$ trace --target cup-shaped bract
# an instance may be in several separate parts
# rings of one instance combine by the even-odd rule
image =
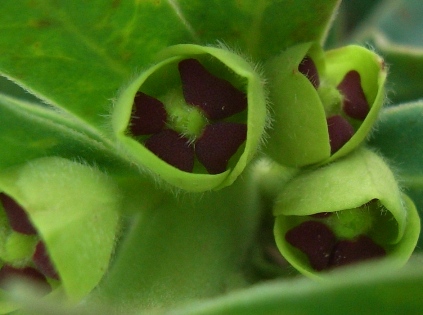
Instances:
[[[93,167],[57,157],[47,157],[31,161],[26,164],[3,170],[0,174],[0,212],[2,216],[2,238],[8,241],[1,246],[1,256],[0,283],[2,290],[9,277],[20,276],[29,280],[35,280],[53,294],[63,295],[70,301],[75,302],[80,300],[94,289],[107,271],[116,240],[119,224],[120,193],[115,183],[106,175]],[[5,312],[12,306],[4,304],[4,308],[0,312]]]
[[[274,114],[272,128],[269,132],[269,141],[267,147],[267,154],[280,164],[296,167],[327,163],[347,154],[356,148],[366,137],[373,126],[384,100],[384,84],[386,77],[386,71],[383,60],[375,53],[363,47],[352,45],[324,52],[317,43],[310,42],[297,45],[287,49],[280,55],[269,61],[266,66],[266,72],[269,78],[269,97]]]
[[[228,49],[188,44],[183,44],[169,47],[159,53],[155,64],[144,71],[121,90],[114,105],[112,120],[113,130],[121,147],[136,164],[150,172],[156,180],[161,180],[184,190],[196,192],[222,188],[231,184],[239,176],[256,153],[263,137],[268,118],[266,104],[266,96],[262,79],[253,66],[243,58]]]
[[[312,171],[306,171],[289,182],[278,195],[273,211],[276,218],[274,230],[277,246],[284,257],[297,269],[305,275],[319,277],[319,271],[330,270],[335,267],[384,256],[397,261],[398,267],[406,262],[414,250],[420,231],[420,222],[417,211],[413,203],[400,189],[391,170],[383,159],[375,153],[362,147],[355,152],[332,163]]]

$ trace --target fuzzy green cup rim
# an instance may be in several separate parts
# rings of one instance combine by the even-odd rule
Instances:
[[[189,44],[181,44],[167,48],[157,55],[157,63],[144,71],[121,90],[114,105],[112,120],[113,130],[121,149],[127,152],[131,159],[144,170],[149,173],[159,181],[163,180],[175,187],[194,192],[198,192],[219,189],[232,184],[252,159],[261,143],[267,121],[266,94],[263,88],[263,82],[253,66],[239,56],[227,49]],[[160,159],[135,139],[130,137],[126,132],[131,115],[133,100],[136,94],[149,77],[162,68],[185,59],[203,55],[208,55],[222,63],[237,75],[246,80],[246,87],[248,102],[247,135],[245,143],[245,148],[234,167],[218,174],[189,173],[180,170]]]
[[[303,274],[313,277],[320,277],[320,273],[313,269],[308,262],[306,255],[285,240],[285,235],[288,231],[304,221],[320,221],[310,216],[320,213],[329,213],[359,208],[374,200],[378,201],[390,215],[386,218],[381,212],[379,221],[377,216],[373,216],[372,228],[369,232],[372,238],[382,244],[387,253],[387,257],[397,260],[399,266],[405,263],[412,253],[417,242],[420,229],[420,222],[417,211],[413,203],[406,195],[402,193],[388,165],[376,153],[363,148],[356,152],[321,168],[311,171],[306,171],[293,179],[282,189],[274,205],[273,213],[276,217],[274,230],[277,246],[286,259]]]
[[[30,220],[46,247],[50,258],[60,278],[60,285],[46,296],[47,297],[62,290],[69,301],[79,301],[94,289],[105,273],[108,268],[116,240],[116,235],[119,225],[120,194],[116,185],[109,177],[93,167],[57,157],[47,157],[31,161],[26,164],[17,166],[4,170],[0,174],[0,190],[10,196],[24,208]]]

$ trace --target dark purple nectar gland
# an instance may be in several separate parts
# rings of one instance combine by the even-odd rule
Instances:
[[[285,238],[287,242],[301,251],[307,256],[312,268],[318,271],[325,270],[328,266],[332,251],[336,243],[336,236],[326,224],[315,221],[306,221],[286,232]]]
[[[335,115],[328,118],[327,119],[328,130],[331,149],[331,154],[333,154],[337,151],[346,143],[351,139],[355,132],[353,127],[346,119],[339,115]]]
[[[319,87],[320,83],[319,75],[317,69],[317,68],[313,60],[308,56],[306,56],[301,62],[298,67],[298,71],[307,77],[308,79],[316,89]]]
[[[247,109],[247,98],[246,94],[237,89],[228,81],[217,77],[212,74],[196,59],[187,59],[181,61],[178,66],[179,71],[182,83],[184,97],[187,103],[198,107],[202,109],[207,118],[214,120],[224,119]]]
[[[130,124],[130,131],[132,135],[137,136],[146,135],[150,135],[162,131],[166,125],[167,115],[164,104],[157,99],[150,96],[142,92],[138,92],[134,99],[133,111]]]
[[[145,141],[144,146],[164,161],[173,166],[185,172],[191,172],[193,171],[195,155],[194,154],[194,149],[187,138],[184,137],[174,130],[166,129],[153,135]]]
[[[47,291],[51,291],[51,288],[47,281],[46,277],[41,273],[37,270],[31,267],[17,268],[7,265],[3,265],[0,270],[0,289],[7,289],[7,284],[15,279],[22,279],[30,281],[39,286]]]
[[[385,249],[377,244],[369,237],[364,235],[360,235],[359,237],[353,240],[342,240],[337,243],[334,248],[328,267],[330,268],[342,266],[371,259],[379,258],[384,257],[386,253]]]
[[[233,156],[241,145],[246,140],[247,134],[247,128],[246,124],[226,122],[218,122],[218,123],[207,125],[202,134],[198,139],[195,145],[195,151],[198,159],[205,167],[210,174],[216,174],[224,172],[226,170],[229,159]]]
[[[336,236],[332,230],[324,223],[316,221],[306,221],[291,229],[286,233],[285,238],[288,243],[302,251],[308,258],[311,267],[317,271],[320,271],[372,259],[384,257],[386,253],[385,249],[376,243],[369,237],[365,235],[361,235],[351,240],[343,239],[338,241]]]
[[[59,280],[59,276],[52,263],[46,249],[45,244],[41,241],[39,241],[36,246],[35,251],[32,257],[34,263],[37,268],[41,273],[47,277],[54,279]]]
[[[4,193],[0,193],[0,201],[2,204],[8,219],[10,225],[14,231],[27,235],[33,235],[37,233],[36,229],[34,227],[30,221],[27,214],[23,208],[13,199]]]
[[[347,73],[337,88],[344,96],[343,105],[343,109],[346,114],[350,117],[359,120],[363,121],[367,116],[370,110],[370,107],[363,90],[361,84],[361,80],[360,75],[357,71],[353,70]]]

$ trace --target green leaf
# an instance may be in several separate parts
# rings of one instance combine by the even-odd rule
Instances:
[[[83,159],[89,162],[93,162],[110,170],[124,170],[125,161],[115,153],[115,150],[111,144],[103,142],[101,136],[82,124],[57,111],[52,110],[34,103],[27,102],[0,94],[0,143],[1,147],[0,158],[0,169],[27,161],[39,157],[50,155],[58,155],[63,157]]]
[[[239,47],[248,55],[268,57],[296,41],[322,39],[338,1],[319,1],[311,0],[303,1],[301,6],[291,1],[185,1],[179,2],[171,0],[167,1],[93,0],[88,4],[82,0],[69,1],[37,0],[3,0],[0,4],[0,31],[0,71],[9,78],[28,89],[47,102],[66,109],[98,128],[104,128],[106,117],[110,109],[110,100],[136,70],[149,64],[153,55],[159,50],[170,45],[183,42],[212,43],[222,40]]]
[[[180,306],[167,309],[157,309],[149,311],[148,314],[161,315],[248,315],[252,314],[263,315],[296,315],[300,314],[317,315],[337,315],[341,314],[350,315],[362,314],[367,315],[381,314],[392,315],[402,314],[419,315],[423,306],[423,277],[422,256],[415,256],[403,269],[392,272],[390,261],[373,262],[333,272],[325,281],[317,282],[302,278],[269,282],[252,286],[248,288],[217,297],[189,303]],[[114,314],[146,314],[141,310],[135,310],[127,306],[117,310],[112,306],[103,304],[92,306],[85,305],[74,308],[67,307],[54,301],[45,302],[29,291],[22,287],[12,295],[13,300],[23,306],[27,313],[33,315],[96,315],[109,313]]]
[[[423,188],[423,161],[421,157],[423,156],[423,144],[421,140],[423,137],[423,126],[422,122],[423,116],[423,101],[405,104],[384,109],[381,114],[379,123],[368,143],[378,149],[388,160],[391,164],[402,186],[406,189],[406,193],[410,195],[416,203],[419,212],[423,215],[423,200],[422,196]],[[419,241],[419,245],[423,244],[423,237],[421,236]]]
[[[165,311],[161,314],[174,315],[211,315],[240,314],[275,315],[279,314],[290,315],[304,314],[313,315],[323,314],[327,315],[384,314],[390,315],[401,314],[420,314],[423,307],[423,292],[421,288],[423,284],[423,271],[421,257],[410,262],[403,270],[392,272],[390,261],[385,261],[366,264],[333,272],[325,281],[315,282],[305,279],[301,279],[272,282],[254,286],[244,290],[206,301],[196,303],[170,311]]]
[[[0,42],[0,67],[5,75],[35,93],[42,99],[68,110],[89,122],[101,128],[104,123],[104,116],[109,112],[109,100],[113,97],[117,90],[132,74],[134,70],[147,64],[156,51],[171,44],[189,40],[190,36],[186,28],[167,1],[112,1],[94,0],[87,3],[83,1],[55,1],[47,0],[35,1],[27,0],[23,1],[5,0],[0,3],[0,23],[2,32]]]
[[[404,102],[409,102],[423,97],[423,93],[421,89],[421,83],[423,80],[423,48],[403,46],[398,45],[388,40],[380,33],[375,33],[370,37],[370,41],[374,44],[375,49],[384,57],[385,61],[389,68],[389,72],[388,76],[387,85],[388,96],[391,104],[396,104]]]
[[[354,37],[359,38],[366,35],[366,33],[375,31],[381,33],[391,41],[406,46],[423,46],[423,21],[421,17],[423,14],[423,3],[420,1],[407,0],[387,1],[386,0],[380,2],[375,8],[372,13],[358,30]]]
[[[363,22],[367,17],[373,13],[378,4],[382,2],[385,4],[389,1],[383,0],[376,0],[372,1],[364,0],[357,0],[353,2],[351,1],[342,1],[340,8],[339,13],[342,17],[340,19],[344,18],[344,22],[345,32],[351,32]]]
[[[323,40],[332,20],[332,16],[340,2],[336,0],[324,1],[303,0],[302,2],[281,0],[260,0],[228,1],[224,0],[202,1],[181,0],[179,1],[171,1],[186,20],[196,35],[204,43],[214,43],[217,39],[225,42],[256,58],[265,59],[277,54],[282,50],[291,45],[302,42]]]
[[[399,105],[382,110],[378,123],[369,141],[370,145],[378,148],[383,155],[390,160],[394,168],[397,172],[403,184],[408,187],[423,188],[423,161],[421,158],[423,155],[423,143],[421,140],[423,137],[423,126],[422,122],[423,116],[423,101]]]
[[[0,93],[6,94],[7,95],[25,100],[36,103],[40,103],[40,100],[33,95],[26,91],[25,90],[6,78],[0,76]]]

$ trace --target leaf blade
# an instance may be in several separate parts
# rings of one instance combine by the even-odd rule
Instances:
[[[301,314],[358,314],[395,314],[403,312],[410,314],[419,314],[423,306],[422,299],[421,283],[423,282],[420,257],[400,271],[394,272],[390,270],[390,261],[365,264],[351,268],[346,268],[329,275],[327,281],[319,282],[314,282],[301,278],[288,281],[280,281],[254,286],[247,289],[203,302],[193,303],[185,307],[162,313],[175,315],[182,314],[210,315],[219,314],[256,314],[271,315],[284,314],[288,315]]]
[[[181,1],[172,1],[179,9],[197,35],[203,43],[212,43],[220,40],[258,59],[265,59],[280,52],[284,48],[297,43],[311,41],[321,41],[326,36],[326,32],[332,20],[332,16],[340,2],[335,0],[327,1],[302,1],[301,3],[288,1],[269,1],[265,0],[255,1],[251,0],[245,1],[230,1],[218,0],[205,2],[201,1],[179,0]]]
[[[33,92],[49,103],[66,109],[100,129],[104,127],[104,115],[108,114],[110,102],[117,90],[133,73],[138,68],[148,63],[155,52],[166,46],[190,38],[184,26],[177,23],[177,17],[166,2],[140,1],[91,1],[89,6],[83,1],[52,1],[48,0],[19,2],[6,0],[0,4],[1,13],[0,22],[2,35],[0,42],[0,67],[4,75]]]

